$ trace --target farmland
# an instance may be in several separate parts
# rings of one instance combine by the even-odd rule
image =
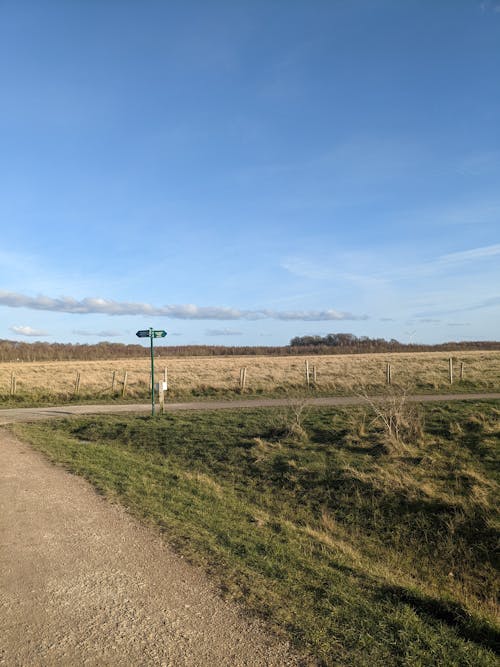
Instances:
[[[451,352],[390,353],[346,355],[324,355],[308,358],[301,356],[278,357],[266,356],[216,357],[158,357],[155,369],[155,381],[162,379],[166,367],[168,378],[168,398],[185,400],[191,398],[231,398],[243,393],[249,396],[298,396],[307,392],[317,395],[340,395],[362,392],[381,393],[387,389],[387,367],[390,363],[391,382],[413,392],[445,392],[450,390],[450,357],[453,365],[453,391],[492,391],[500,388],[500,351],[459,351]],[[147,400],[150,374],[149,358],[116,360],[32,362],[10,362],[0,364],[0,398],[3,404],[43,405],[74,401]],[[241,386],[240,377],[242,368],[246,369],[245,386]],[[305,367],[306,361],[309,366],[309,384],[307,384]]]

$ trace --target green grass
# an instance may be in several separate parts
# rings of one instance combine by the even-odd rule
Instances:
[[[87,479],[103,494],[126,505],[134,514],[163,530],[167,540],[194,562],[203,566],[218,582],[222,592],[266,619],[276,630],[290,636],[299,648],[326,665],[496,665],[500,634],[496,620],[497,572],[495,559],[499,522],[495,502],[498,498],[499,402],[460,403],[400,409],[397,438],[367,408],[304,410],[300,403],[287,409],[181,413],[163,417],[105,416],[15,426],[16,432],[54,460]]]
[[[271,388],[249,387],[243,391],[238,388],[216,387],[204,384],[190,389],[179,387],[170,387],[166,395],[166,402],[189,402],[196,401],[252,399],[267,398],[281,398],[300,399],[306,397],[350,396],[363,393],[375,395],[392,394],[395,385],[389,386],[376,382],[366,382],[351,388],[332,385],[312,384],[308,388],[303,384],[278,384]],[[113,391],[106,389],[99,391],[83,387],[76,396],[73,390],[57,391],[52,389],[19,387],[14,395],[6,391],[0,392],[0,408],[59,406],[75,404],[131,404],[150,401],[150,388],[145,382],[141,386],[135,385],[129,388],[124,398],[120,390]],[[491,381],[470,380],[464,379],[451,385],[445,381],[436,383],[415,381],[404,386],[407,394],[457,394],[493,392],[500,392],[500,385],[497,380]]]

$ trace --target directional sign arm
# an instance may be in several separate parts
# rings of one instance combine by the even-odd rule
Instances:
[[[167,332],[164,330],[156,330],[151,329],[147,330],[140,330],[136,332],[136,336],[139,337],[162,338],[166,336]]]

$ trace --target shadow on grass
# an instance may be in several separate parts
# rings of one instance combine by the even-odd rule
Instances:
[[[500,654],[500,631],[486,622],[473,616],[460,604],[452,601],[442,600],[399,586],[382,586],[377,594],[380,599],[389,600],[393,603],[402,603],[410,605],[416,612],[424,616],[429,620],[439,621],[445,623],[464,639],[473,642]]]

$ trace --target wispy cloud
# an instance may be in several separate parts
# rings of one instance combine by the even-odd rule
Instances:
[[[226,328],[221,329],[207,329],[205,333],[208,336],[237,336],[242,335],[243,332],[237,330]]]
[[[450,315],[484,309],[497,307],[500,306],[500,297],[492,297],[464,307],[445,310],[431,311],[417,314],[418,318],[438,315],[436,316]]]
[[[407,222],[412,220],[416,222],[431,224],[436,226],[449,225],[485,225],[499,222],[500,216],[500,202],[497,200],[493,201],[483,201],[466,203],[456,206],[444,207],[440,209],[433,209],[426,211],[418,211],[412,214]]]
[[[434,262],[439,265],[443,265],[460,264],[480,260],[491,257],[500,255],[500,244],[493,244],[493,245],[476,248],[468,250],[443,255],[437,258],[438,259]]]
[[[390,271],[383,273],[384,277],[391,280],[423,278],[427,277],[430,278],[437,275],[446,275],[447,272],[452,272],[459,267],[476,263],[479,268],[492,265],[486,263],[493,258],[500,256],[500,244],[492,244],[492,245],[469,249],[440,255],[418,264],[410,264],[405,266],[397,267]]]
[[[379,274],[380,277],[392,282],[399,280],[409,280],[425,278],[432,278],[438,275],[445,275],[454,271],[462,266],[475,264],[480,268],[492,265],[486,263],[493,258],[500,256],[500,244],[492,244],[492,245],[444,254],[430,259],[417,264],[408,264],[404,266],[397,266],[390,270]]]
[[[12,326],[8,329],[14,333],[20,335],[28,337],[36,337],[47,336],[48,333],[42,330],[36,329],[29,326]]]
[[[332,309],[320,311],[273,311],[269,310],[255,311],[246,311],[249,313],[262,313],[261,317],[266,318],[280,320],[315,321],[355,320],[365,320],[369,319],[367,315],[358,316],[348,312],[342,312]],[[248,317],[245,319],[260,319],[260,317]]]
[[[288,272],[304,280],[304,284],[322,284],[331,286],[337,289],[341,286],[350,293],[354,289],[361,299],[367,295],[378,303],[385,294],[392,298],[404,289],[412,291],[417,280],[422,290],[431,280],[434,284],[438,277],[444,281],[451,279],[462,279],[470,274],[482,278],[485,286],[491,284],[492,276],[497,273],[500,266],[500,242],[489,245],[470,248],[442,254],[415,262],[409,261],[408,253],[400,251],[391,253],[392,262],[389,266],[385,259],[369,253],[354,253],[342,252],[332,253],[329,260],[322,259],[317,261],[308,257],[292,256],[282,260],[280,266]],[[345,270],[347,263],[355,272]],[[408,305],[408,295],[405,300]]]
[[[486,1],[481,2],[479,6],[482,13],[492,12],[495,13],[500,14],[500,4],[498,3],[493,3],[489,0],[484,0]]]
[[[122,335],[122,333],[117,331],[109,330],[105,330],[97,332],[78,329],[74,329],[72,333],[79,336],[91,337],[108,338],[118,337]]]
[[[500,164],[500,151],[491,150],[474,153],[466,156],[460,160],[456,166],[456,171],[460,174],[470,177],[471,176],[475,177],[490,173],[494,170],[496,170]]]
[[[316,280],[327,280],[334,277],[334,271],[330,268],[318,263],[314,263],[305,259],[296,257],[290,257],[283,260],[280,265],[284,269],[290,273],[299,277]]]
[[[469,306],[462,309],[462,311],[470,311],[493,307],[500,306],[500,297],[493,297],[486,299],[475,304]]]
[[[299,257],[290,257],[281,261],[280,266],[293,275],[311,280],[324,281],[340,280],[357,285],[364,288],[381,287],[386,283],[385,277],[381,275],[365,275],[341,269],[346,260],[338,257],[332,258],[330,267],[324,262],[315,262]],[[361,262],[361,258],[349,258],[349,263],[352,265],[356,260]]]
[[[72,297],[53,298],[42,295],[32,297],[22,294],[0,290],[0,304],[7,307],[78,314],[104,314],[118,316],[129,315],[158,316],[174,319],[195,320],[253,320],[264,319],[310,321],[355,320],[361,320],[368,319],[366,315],[358,315],[333,309],[319,310],[279,311],[267,309],[255,310],[246,310],[234,308],[214,306],[199,306],[192,304],[187,304],[156,306],[145,303],[120,302],[108,299],[91,297],[78,300]]]

